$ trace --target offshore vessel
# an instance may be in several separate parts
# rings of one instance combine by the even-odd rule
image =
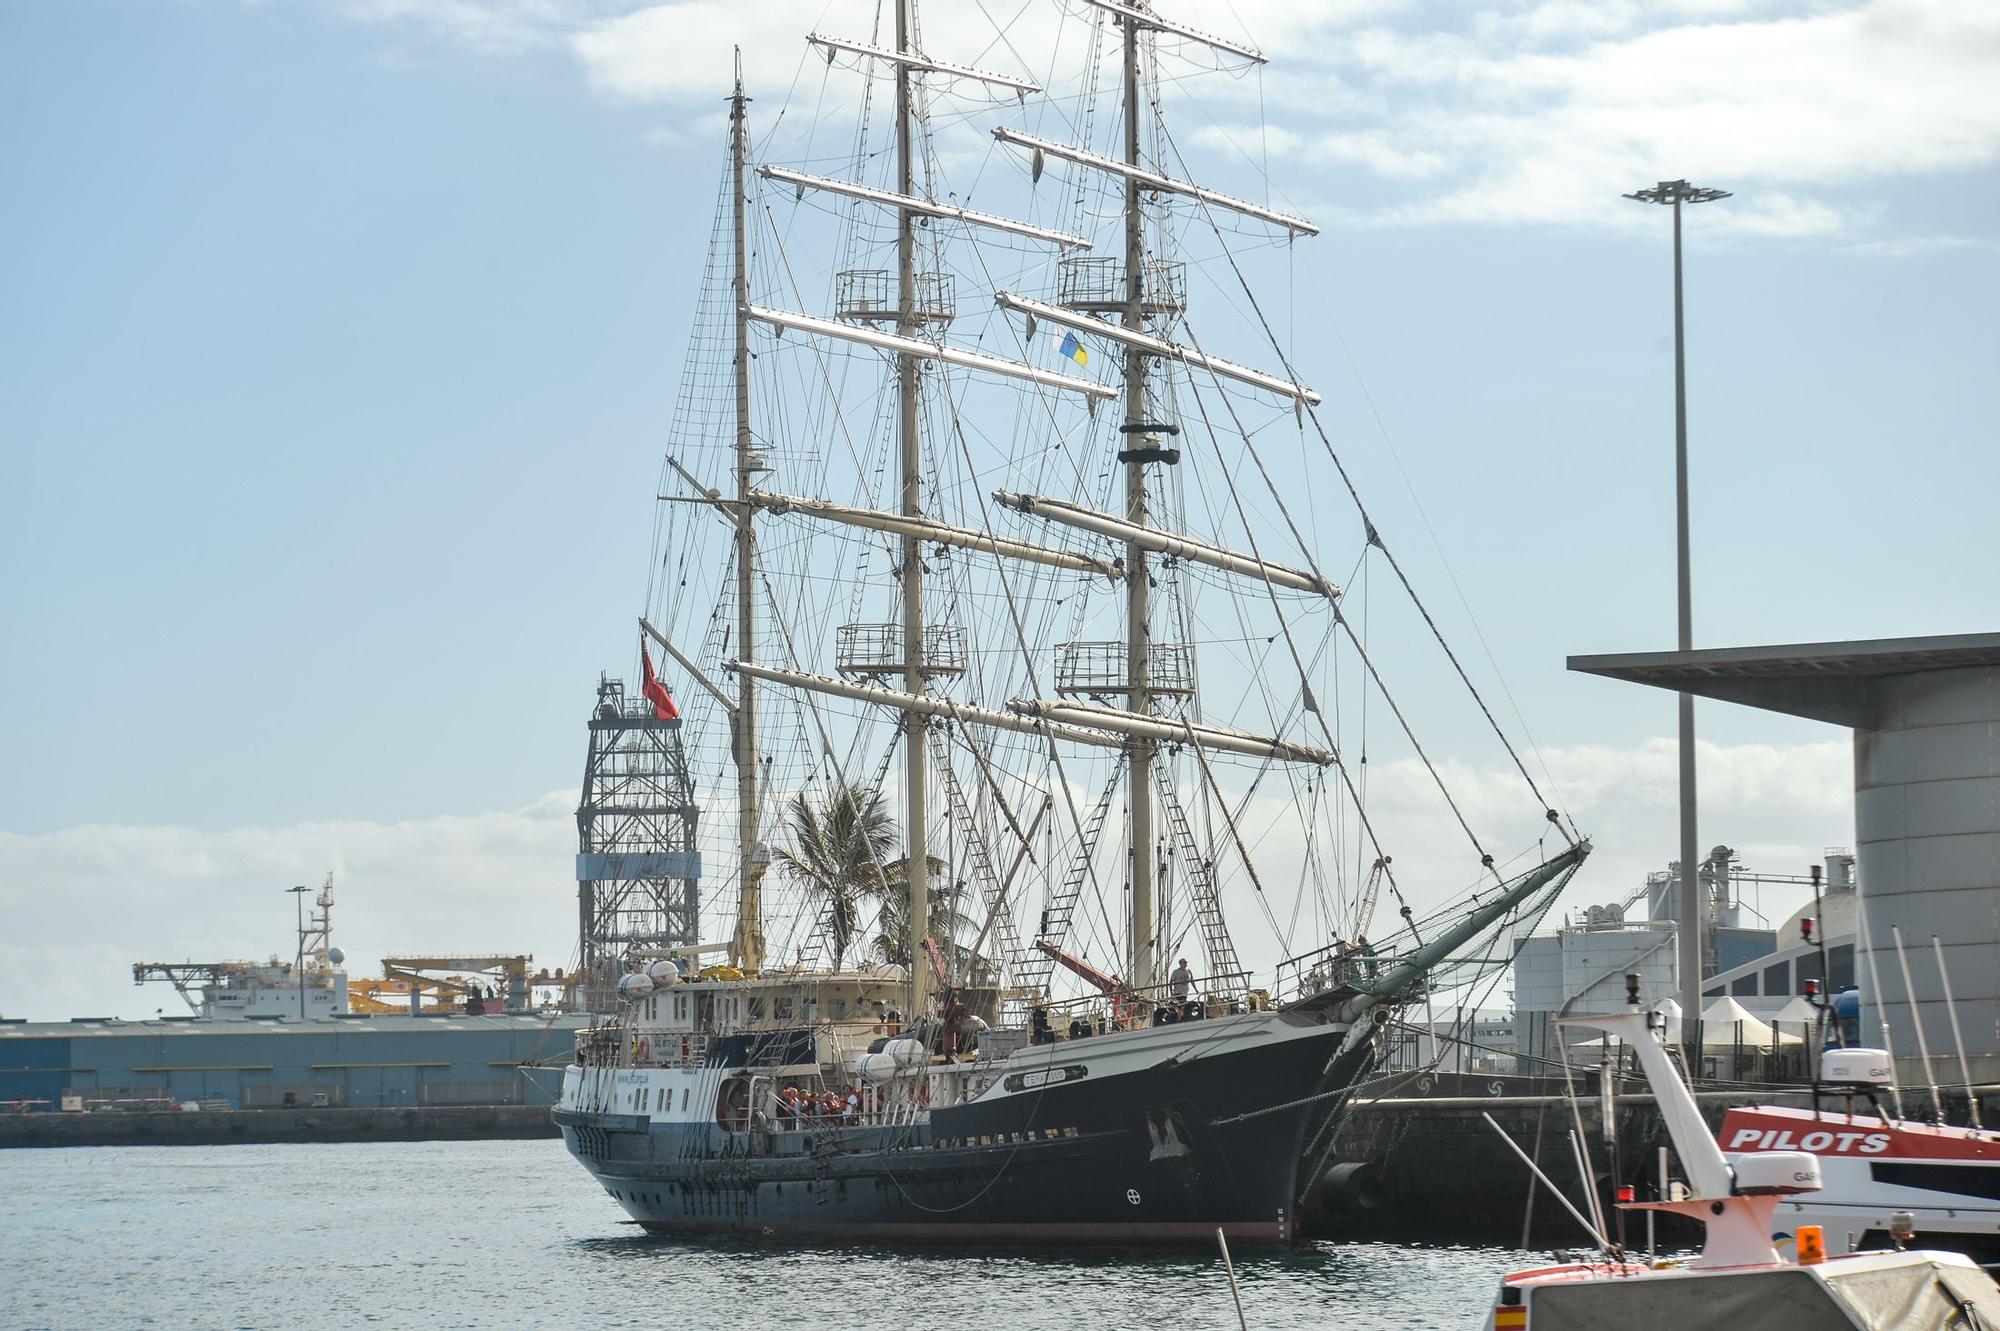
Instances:
[[[1261,52],[1117,0],[1039,11],[1005,37],[1010,47],[1045,18],[1077,36],[1079,95],[927,55],[913,0],[896,0],[893,30],[870,41],[810,35],[856,124],[852,178],[753,162],[740,55],[708,274],[664,475],[652,592],[638,641],[643,694],[734,795],[726,826],[738,909],[726,944],[635,925],[611,972],[585,981],[614,993],[610,1015],[581,1033],[554,1114],[570,1152],[651,1232],[954,1241],[1287,1242],[1351,1089],[1373,1066],[1391,1013],[1451,977],[1491,976],[1589,853],[1516,757],[1527,848],[1501,868],[1417,739],[1344,592],[1325,571],[1313,487],[1348,481],[1316,406],[1258,308],[1240,228],[1289,244],[1317,230],[1303,218],[1192,182],[1160,114],[1161,58],[1249,69]],[[1395,723],[1376,751],[1402,752],[1458,852],[1427,827],[1403,855],[1426,881],[1449,872],[1458,894],[1420,915],[1407,899],[1367,799],[1368,705]],[[1263,372],[1203,351],[1189,316],[1188,244],[1216,253],[1208,269],[1281,367]],[[964,128],[998,112],[985,152],[993,186],[1047,222],[962,207],[943,175],[970,150]],[[1240,960],[1223,901],[1261,906],[1285,958],[1262,984]],[[1384,566],[1391,595],[1423,608],[1349,482],[1357,519],[1340,558]],[[1301,885],[1289,927],[1273,913],[1256,846],[1289,837]],[[800,271],[826,259],[835,317],[797,312]],[[1232,648],[1201,689],[1195,639],[1228,623]],[[686,714],[653,669],[654,646],[686,676]],[[1302,457],[1274,463],[1265,433],[1295,430]],[[1016,119],[1069,123],[1080,143],[1022,131]],[[831,255],[805,240],[828,211],[841,222]],[[878,80],[894,87],[886,141],[872,109]],[[1391,934],[1367,941],[1384,892],[1396,902]],[[992,289],[991,308],[960,309],[964,285]],[[876,243],[894,244],[894,269],[862,266]],[[900,758],[900,827],[883,787]],[[1418,641],[1444,638],[1422,610]],[[1123,383],[1092,376],[1101,355]]]
[[[307,905],[307,888],[299,887],[297,946],[293,955],[262,960],[148,961],[132,965],[134,984],[165,981],[181,996],[189,1011],[138,1020],[86,1015],[53,1022],[0,1017],[0,1114],[206,1110],[363,1109],[551,1104],[576,1031],[591,1023],[587,1015],[557,1004],[574,990],[561,974],[528,973],[528,955],[386,958],[384,979],[351,979],[332,936],[333,879],[330,873]],[[240,1140],[257,1139],[251,1129],[239,1126]]]

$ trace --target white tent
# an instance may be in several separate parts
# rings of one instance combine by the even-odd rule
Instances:
[[[1702,1039],[1705,1047],[1728,1047],[1738,1043],[1750,1047],[1761,1047],[1779,1043],[1804,1043],[1799,1033],[1776,1031],[1745,1008],[1732,997],[1724,996],[1711,1001],[1703,1011]]]
[[[1653,1010],[1661,1019],[1664,1041],[1669,1047],[1680,1046],[1683,1037],[1682,1028],[1683,1022],[1681,1005],[1674,999],[1669,997],[1656,1004]]]
[[[1818,1012],[1804,995],[1794,997],[1770,1017],[1769,1021],[1785,1023],[1788,1027],[1796,1027],[1802,1024],[1816,1022]]]

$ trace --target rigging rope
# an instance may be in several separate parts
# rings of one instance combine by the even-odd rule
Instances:
[[[1342,459],[1334,448],[1315,407],[1299,400],[1365,524],[1370,543],[1381,550],[1402,586],[1517,769],[1552,823],[1572,847],[1577,839],[1549,803],[1501,726],[1392,552],[1382,539]],[[1286,374],[1298,385],[1299,379],[1245,275],[1226,242],[1206,200],[1196,199],[1265,335]],[[1188,167],[1170,133],[1164,135],[1184,173]]]

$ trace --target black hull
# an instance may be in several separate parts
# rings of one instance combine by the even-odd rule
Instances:
[[[1032,1091],[933,1111],[928,1125],[831,1127],[745,1132],[559,1109],[555,1116],[569,1149],[649,1232],[790,1240],[1072,1244],[1209,1244],[1219,1227],[1237,1245],[1287,1245],[1295,1239],[1301,1153],[1339,1103],[1337,1094],[1368,1068],[1370,1044],[1337,1055],[1346,1029],[1323,1025],[1289,1038],[1060,1082]]]

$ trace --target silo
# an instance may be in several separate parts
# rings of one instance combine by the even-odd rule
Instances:
[[[1900,926],[1917,1006],[1939,1081],[1959,1080],[1933,935],[1941,942],[1944,964],[1977,1081],[2000,1076],[2000,667],[1987,666],[1884,677],[1876,687],[1875,727],[1855,731],[1855,779],[1858,868],[1866,938],[1874,969],[1862,973],[1864,995],[1872,994],[1871,975],[1879,976],[1880,997],[1899,1060],[1914,1057],[1919,1049],[1891,929]],[[1875,1031],[1873,1012],[1863,1011],[1863,1033]]]
[[[1874,1004],[1879,1001],[1906,1085],[1920,1082],[1915,1017],[1920,1017],[1938,1082],[1957,1082],[1959,1073],[1933,936],[1940,940],[1974,1081],[2000,1080],[2000,633],[1570,658],[1571,669],[1848,726],[1853,730],[1859,890],[1864,952],[1860,959],[1864,1041],[1880,1041]],[[1911,979],[1906,991],[1892,929],[1901,928]]]

